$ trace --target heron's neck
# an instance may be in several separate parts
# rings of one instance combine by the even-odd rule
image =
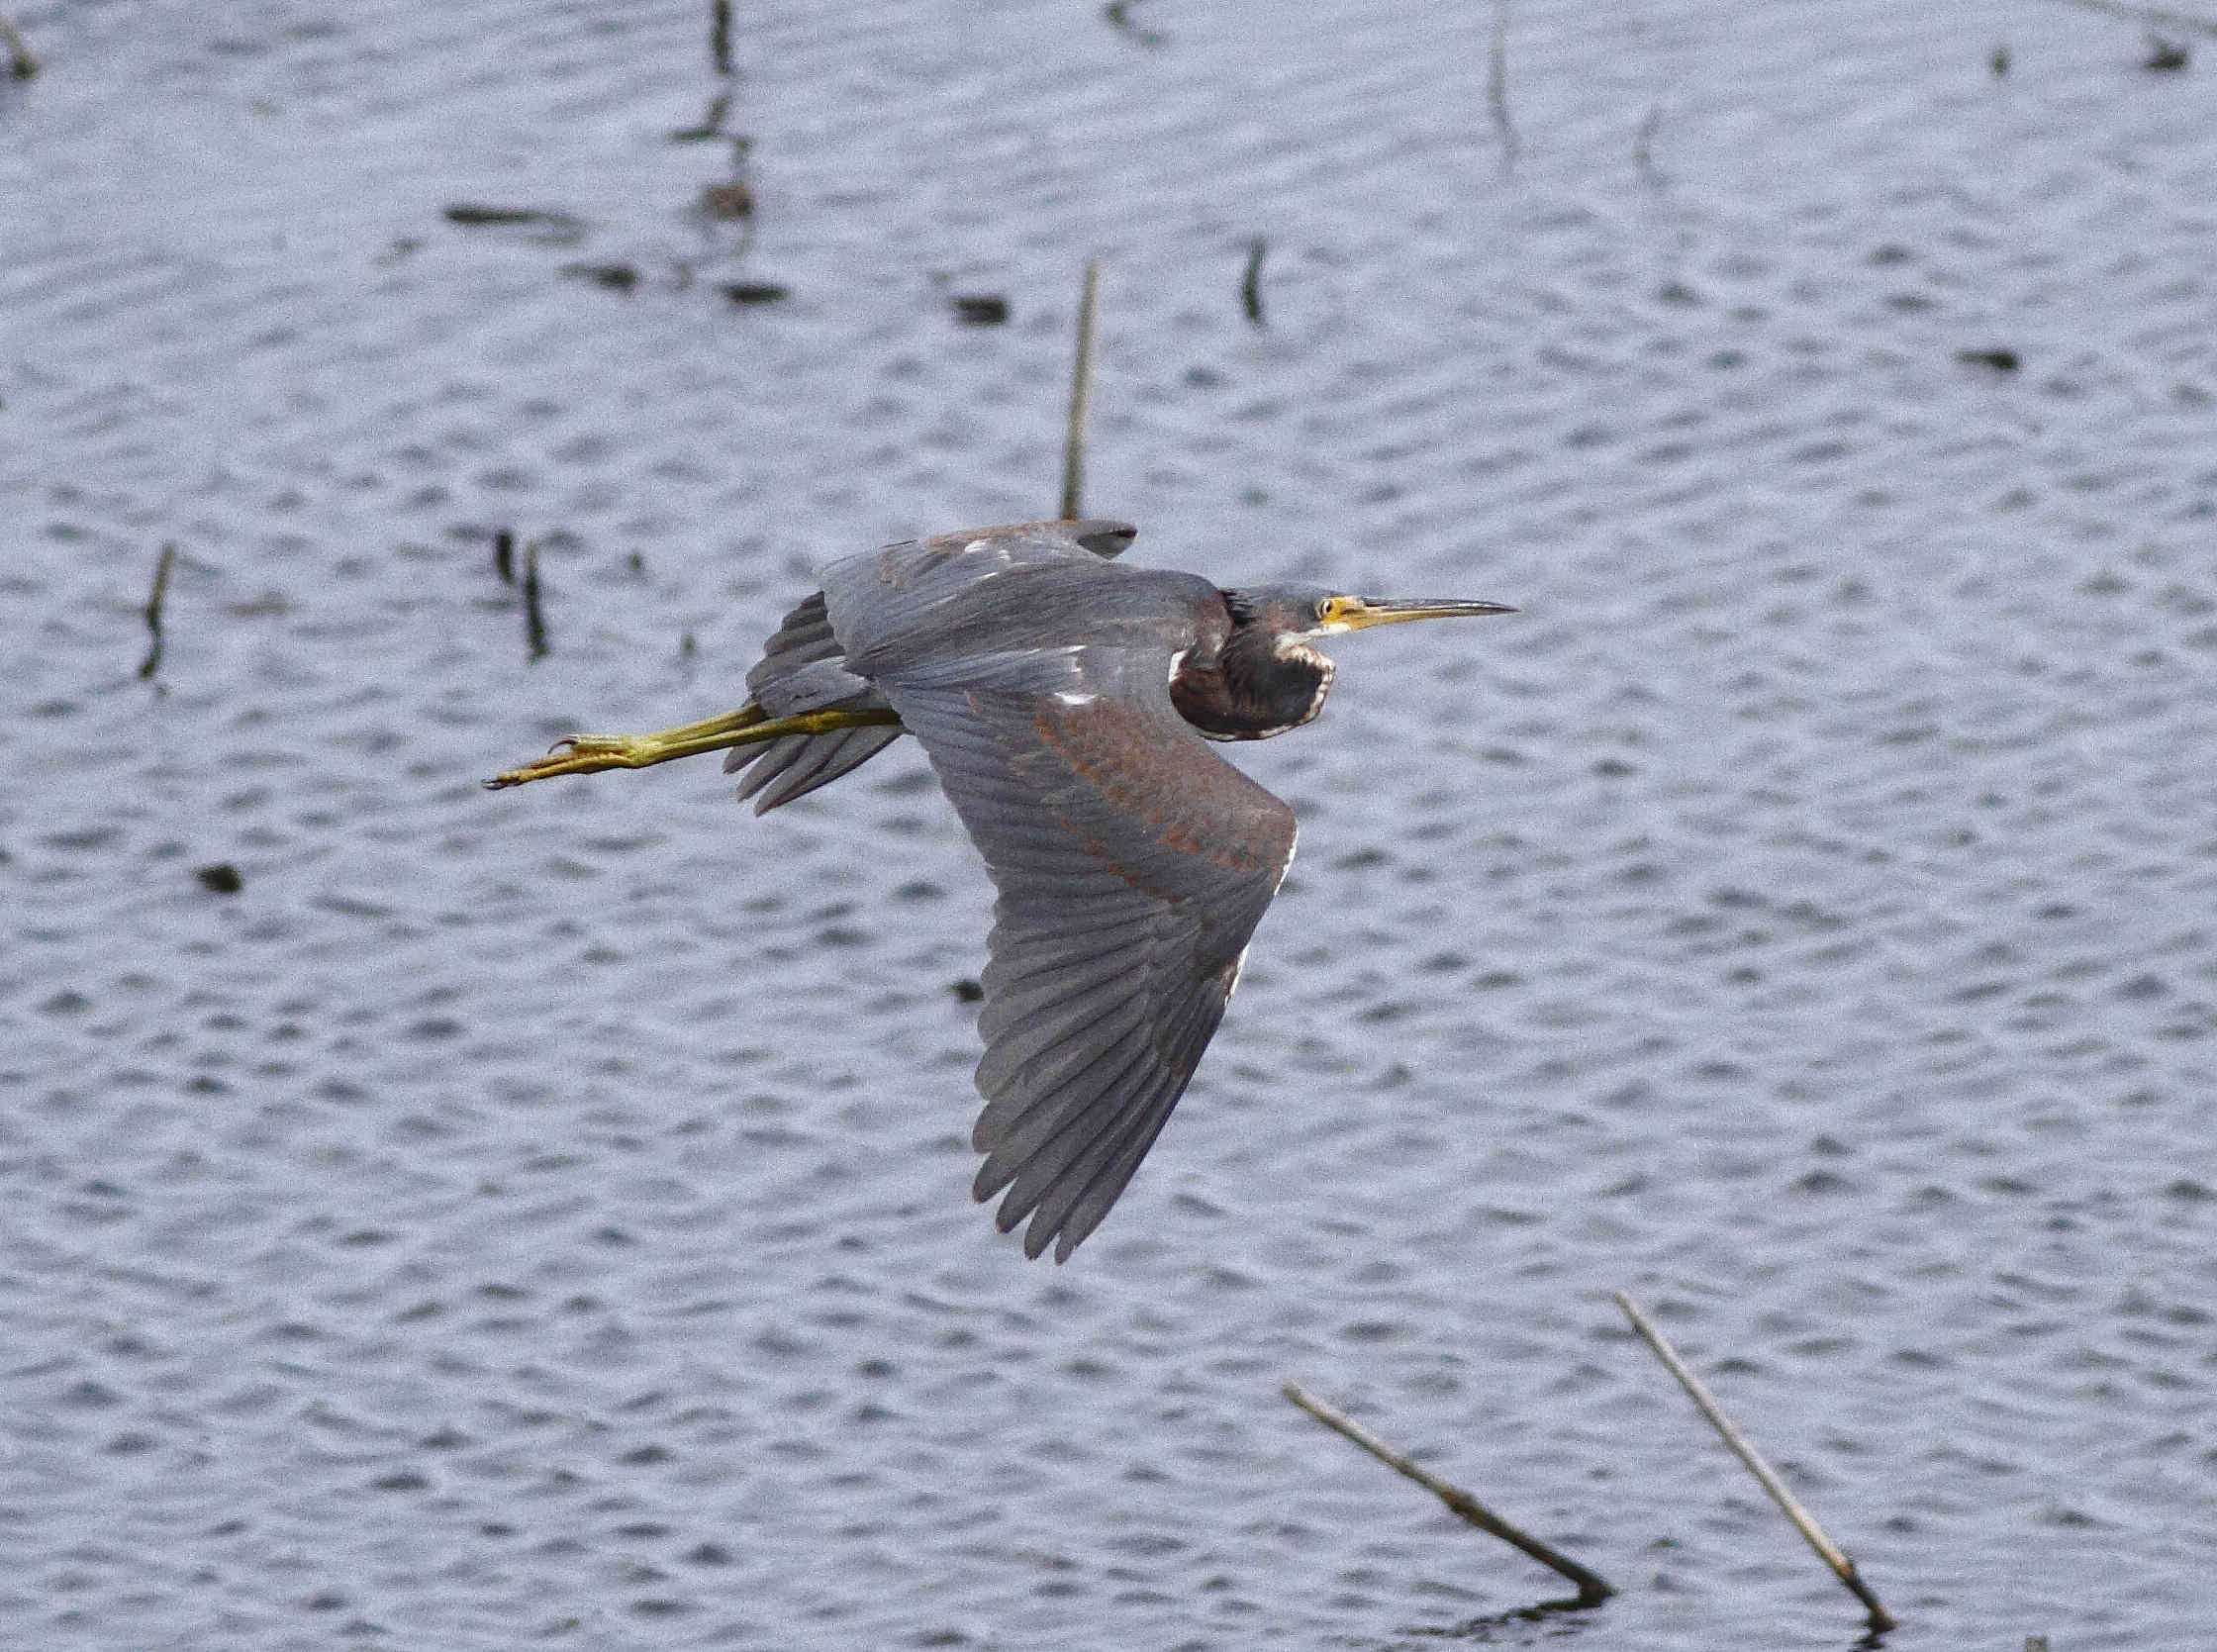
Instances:
[[[1330,659],[1305,642],[1278,640],[1261,628],[1236,628],[1210,660],[1202,661],[1190,656],[1171,677],[1172,700],[1180,715],[1205,736],[1216,739],[1258,739],[1272,737],[1301,726],[1316,717],[1331,686],[1334,668]]]

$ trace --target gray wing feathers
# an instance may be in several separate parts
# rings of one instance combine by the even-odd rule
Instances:
[[[1130,543],[1137,530],[1113,520],[1090,520],[1066,523],[1033,523],[965,532],[904,542],[833,564],[834,569],[865,567],[899,599],[895,611],[905,614],[962,591],[977,581],[1018,564],[1044,560],[1112,558]],[[792,609],[746,679],[750,695],[773,719],[836,707],[886,705],[868,679],[843,669],[846,648],[834,633],[820,591]],[[758,816],[844,776],[900,738],[904,729],[871,727],[817,736],[796,736],[733,748],[723,760],[725,773],[744,772],[737,794]]]
[[[996,1220],[1006,1231],[1026,1220],[1025,1253],[1067,1255],[1106,1215],[1171,1115],[1224,1011],[1239,954],[1269,902],[1291,850],[1293,824],[1286,807],[1219,759],[1168,705],[1166,645],[1147,657],[1084,647],[1056,660],[1005,655],[934,666],[919,676],[970,678],[970,686],[883,677],[880,685],[921,741],[1000,887],[980,1030],[987,1046],[977,1079],[985,1101],[973,1141],[987,1155],[973,1190],[981,1200],[1003,1195]]]
[[[843,652],[827,620],[822,593],[808,597],[791,612],[746,679],[750,695],[773,719],[841,706],[882,706],[886,703],[867,680],[843,669]],[[745,770],[737,794],[742,801],[752,798],[757,816],[845,775],[900,737],[904,730],[896,726],[863,728],[815,736],[794,736],[732,748],[723,761],[726,774]]]

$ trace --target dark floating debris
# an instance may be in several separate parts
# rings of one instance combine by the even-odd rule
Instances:
[[[219,862],[197,868],[194,875],[205,889],[216,894],[233,895],[241,892],[243,885],[242,876],[236,866],[227,862]]]
[[[515,536],[512,530],[504,528],[497,531],[494,537],[494,566],[497,575],[504,584],[514,585],[516,581],[514,554]]]
[[[744,281],[720,284],[719,289],[732,303],[742,306],[753,306],[779,302],[790,297],[790,289],[783,284],[765,281]]]
[[[750,187],[742,178],[707,185],[699,197],[697,209],[702,217],[713,222],[737,222],[747,220],[753,215],[755,203]]]
[[[1266,239],[1257,236],[1252,242],[1240,285],[1240,294],[1243,313],[1250,324],[1259,327],[1266,326],[1260,291],[1260,276],[1268,245]]]
[[[448,222],[465,227],[531,227],[543,232],[537,239],[556,244],[571,243],[583,239],[585,223],[572,214],[551,209],[514,208],[455,202],[444,207],[443,215]]]
[[[137,671],[140,679],[151,679],[158,669],[163,650],[163,613],[169,580],[176,557],[176,548],[173,542],[164,544],[159,554],[145,615],[145,624],[150,634],[149,650]]]
[[[607,289],[626,292],[632,290],[638,282],[639,274],[634,266],[625,263],[572,263],[562,266],[561,273],[566,276],[584,280]]]
[[[2190,61],[2190,52],[2185,45],[2152,34],[2149,40],[2149,54],[2141,66],[2146,72],[2176,72],[2185,69]]]
[[[2012,373],[2018,370],[2021,364],[2019,356],[2014,350],[2002,347],[1979,349],[1964,349],[1957,352],[1959,360],[1967,364],[1986,367],[2000,373]]]
[[[955,319],[963,326],[980,327],[1005,325],[1010,319],[1011,307],[1008,299],[1000,294],[953,295],[951,303]]]
[[[1149,48],[1158,48],[1168,44],[1169,37],[1162,32],[1144,27],[1135,22],[1130,15],[1130,0],[1109,0],[1103,8],[1103,15],[1109,25],[1138,45]]]
[[[958,1002],[964,1004],[975,1004],[983,1001],[985,993],[981,983],[975,979],[963,978],[950,983],[949,991]]]
[[[29,79],[37,74],[41,66],[13,22],[6,14],[0,12],[0,41],[4,41],[9,52],[12,76],[19,79]]]
[[[444,210],[445,218],[454,224],[473,227],[540,223],[562,216],[537,209],[505,208],[462,203],[448,205]]]
[[[538,572],[538,545],[534,540],[526,545],[523,584],[528,651],[533,661],[544,657],[550,650],[542,607],[541,583]]]
[[[731,49],[731,11],[729,0],[712,0],[711,13],[711,52],[713,65],[718,74],[728,77],[734,73]]]
[[[1990,74],[1996,79],[2006,77],[2010,67],[2010,53],[2006,45],[1997,45],[1991,52],[1988,65]]]

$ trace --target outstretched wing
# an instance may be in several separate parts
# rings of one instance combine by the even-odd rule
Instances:
[[[995,573],[1031,561],[1112,559],[1137,534],[1130,525],[1104,520],[1015,524],[906,541],[832,565],[836,568],[865,565],[906,614],[944,599]],[[750,695],[772,718],[839,707],[885,704],[866,682],[843,670],[844,647],[827,619],[823,593],[818,592],[793,608],[746,678]],[[733,748],[724,759],[725,773],[744,771],[737,795],[760,815],[847,774],[901,736],[901,727],[864,728],[812,736],[793,736]]]
[[[1000,888],[980,1026],[987,1047],[976,1078],[985,1102],[973,1142],[987,1157],[974,1187],[980,1201],[1007,1190],[996,1216],[1004,1232],[1030,1217],[1022,1244],[1034,1258],[1053,1240],[1059,1262],[1104,1218],[1170,1116],[1220,1020],[1246,946],[1292,856],[1296,827],[1290,808],[1220,758],[1174,711],[1167,688],[1172,643],[1076,646],[955,656],[879,676],[878,685],[921,743]]]

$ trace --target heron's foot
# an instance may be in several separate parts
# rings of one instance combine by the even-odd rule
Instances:
[[[898,715],[886,707],[821,710],[774,720],[751,702],[737,711],[690,725],[646,734],[575,734],[557,741],[545,756],[500,774],[484,783],[488,789],[501,789],[558,775],[591,773],[614,768],[641,768],[680,758],[794,734],[814,735],[856,727],[898,725]]]
[[[765,714],[752,703],[718,718],[646,734],[573,734],[555,742],[544,756],[502,773],[485,783],[489,789],[501,789],[558,775],[591,773],[614,768],[641,768],[736,743],[731,737],[766,722]]]

